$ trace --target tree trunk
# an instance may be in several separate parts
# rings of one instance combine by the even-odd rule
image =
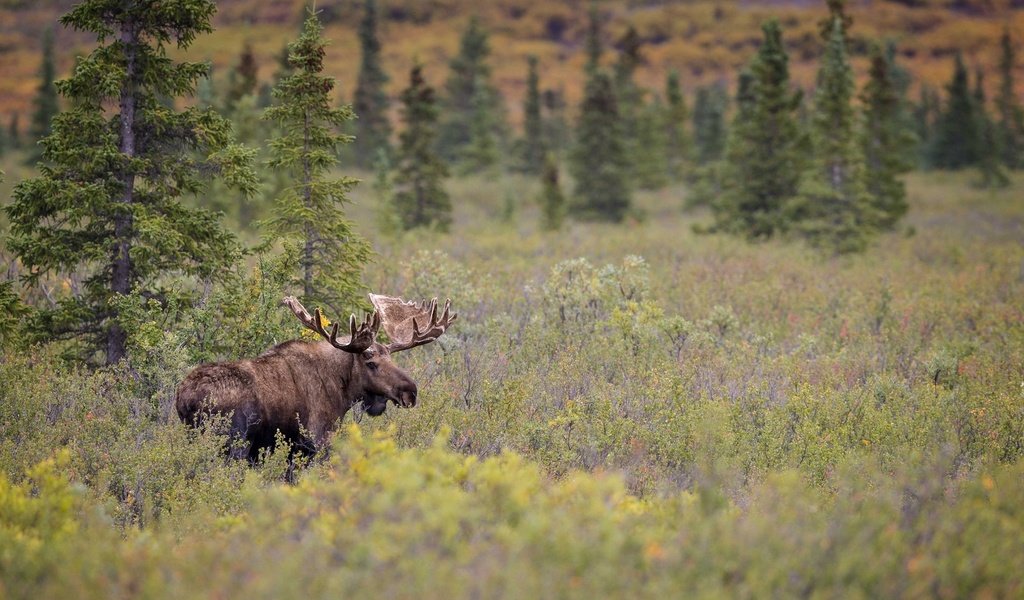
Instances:
[[[133,231],[133,222],[129,207],[133,204],[135,173],[130,167],[122,176],[123,191],[119,202],[124,206],[114,216],[114,246],[112,266],[111,293],[128,295],[131,291],[133,269],[130,254]],[[136,85],[138,77],[137,52],[138,33],[135,22],[122,23],[119,39],[124,45],[126,65],[125,79],[120,96],[120,152],[127,158],[134,158],[136,154],[135,139]],[[115,313],[107,334],[106,356],[107,364],[114,364],[126,355],[127,334],[117,322]]]

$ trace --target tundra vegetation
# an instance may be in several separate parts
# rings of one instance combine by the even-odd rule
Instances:
[[[200,108],[173,108],[205,68],[167,59],[163,44],[136,45],[154,71],[133,93],[147,122],[137,160],[125,160],[112,131],[123,45],[112,41],[56,86],[65,99],[39,165],[27,165],[28,140],[5,134],[0,297],[0,597],[547,597],[1020,597],[1024,592],[1024,213],[1018,155],[1020,108],[1009,68],[994,77],[998,111],[987,125],[977,76],[960,67],[943,93],[919,85],[920,106],[910,104],[900,63],[880,47],[846,43],[869,25],[830,1],[832,20],[768,24],[762,53],[749,51],[735,85],[662,78],[664,115],[683,127],[664,140],[670,170],[654,190],[638,181],[645,127],[629,132],[615,116],[655,106],[647,68],[612,61],[609,40],[636,42],[595,7],[590,22],[590,64],[575,63],[588,100],[567,106],[539,57],[540,121],[507,166],[479,162],[489,142],[470,139],[455,156],[473,160],[450,172],[437,142],[451,126],[445,74],[435,61],[391,73],[395,136],[373,154],[376,177],[333,162],[338,132],[300,119],[256,120],[264,88],[302,92],[318,108],[331,84],[314,23],[262,88],[242,59],[232,87],[199,82]],[[239,138],[258,144],[314,132],[317,170],[305,185],[338,191],[331,223],[343,221],[375,252],[358,280],[365,288],[411,298],[451,297],[460,317],[437,341],[393,359],[417,384],[414,409],[381,411],[375,402],[354,407],[322,432],[331,451],[293,471],[286,452],[263,452],[253,464],[224,458],[226,413],[187,426],[174,405],[179,384],[201,363],[251,360],[282,341],[320,339],[279,302],[301,291],[301,244],[263,245],[257,223],[281,202],[306,219],[302,179],[254,158],[301,161],[298,143],[276,158],[236,148],[224,125],[225,100],[244,87],[228,116]],[[980,186],[974,171],[911,171],[893,152],[926,161],[959,111],[998,145],[971,151],[998,151],[1007,186]],[[476,65],[461,131],[501,143],[498,71],[491,53],[505,52],[480,19],[463,32],[472,55],[451,65]],[[132,288],[108,291],[103,221],[83,217],[76,193],[115,216],[131,214]],[[820,60],[820,89],[803,97],[785,85],[793,29],[809,34]],[[206,31],[210,2],[181,0],[182,11],[136,13],[160,35]],[[798,131],[783,182],[771,181],[758,120],[765,116]],[[423,18],[425,8],[456,4],[393,1],[384,22]],[[108,15],[121,0],[88,0],[76,14],[80,24]],[[818,203],[844,197],[855,217],[831,223]],[[622,133],[605,155],[587,155],[579,139],[609,140],[605,126]],[[198,175],[223,173],[252,197],[186,176],[194,164]],[[581,181],[588,159],[608,167],[606,186]],[[126,209],[117,194],[134,177],[141,202]],[[793,208],[812,213],[811,236],[788,220]],[[921,132],[911,149],[882,122]],[[101,140],[87,155],[71,135],[81,129]],[[121,346],[110,365],[101,366],[110,330]],[[1013,46],[992,39],[1004,63],[1013,64]],[[765,178],[733,187],[741,168]],[[383,327],[382,345],[402,344],[402,336]],[[24,225],[40,206],[50,211],[33,229]],[[833,242],[851,239],[859,252],[839,253]],[[166,17],[185,18],[188,28],[158,26]],[[211,137],[189,145],[189,125]],[[776,183],[792,197],[762,197]],[[54,189],[63,203],[40,203]],[[639,104],[620,106],[623,89]],[[347,185],[354,174],[375,185]],[[531,63],[513,65],[527,78]],[[230,208],[221,220],[210,206]]]

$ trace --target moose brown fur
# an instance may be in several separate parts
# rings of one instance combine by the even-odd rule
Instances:
[[[338,324],[328,334],[318,309],[312,317],[296,299],[289,297],[283,301],[304,325],[326,339],[318,342],[290,341],[276,346],[258,358],[201,365],[188,375],[177,390],[176,407],[179,417],[187,424],[198,425],[206,414],[219,414],[228,417],[231,456],[256,461],[261,449],[273,446],[276,432],[280,431],[295,449],[311,454],[319,448],[335,426],[353,406],[361,402],[370,416],[380,416],[390,401],[401,407],[413,407],[417,399],[417,386],[407,373],[392,361],[391,354],[436,340],[456,318],[446,302],[443,312],[438,316],[436,300],[416,304],[395,298],[370,294],[374,310],[358,328],[354,316],[350,318],[348,340],[338,340]],[[376,335],[382,325],[392,342],[387,345],[376,342]]]

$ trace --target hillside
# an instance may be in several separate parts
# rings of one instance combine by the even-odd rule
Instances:
[[[428,79],[439,84],[447,74],[447,62],[457,48],[459,35],[470,15],[478,15],[492,34],[492,64],[498,86],[505,95],[512,121],[518,121],[519,104],[525,87],[525,57],[533,53],[540,57],[543,87],[563,87],[572,106],[581,94],[584,24],[588,3],[584,0],[496,0],[484,3],[471,0],[388,0],[381,3],[385,18],[382,27],[385,66],[390,74],[393,94],[405,85],[407,70],[415,57],[424,62]],[[680,70],[685,88],[721,79],[731,83],[738,68],[746,64],[760,40],[759,23],[773,15],[782,21],[796,82],[807,87],[812,81],[820,46],[816,30],[825,3],[796,1],[739,2],[608,0],[602,3],[609,45],[632,23],[642,35],[647,63],[638,76],[643,84],[660,90],[667,70]],[[1020,2],[995,1],[907,2],[864,1],[852,3],[854,64],[860,74],[865,70],[864,52],[872,40],[891,39],[899,44],[900,59],[918,81],[941,86],[950,76],[953,52],[962,49],[970,66],[991,72],[996,63],[996,40],[1005,25],[1024,36],[1024,15]],[[220,78],[235,61],[244,44],[251,43],[261,64],[260,78],[269,78],[275,69],[275,58],[297,29],[305,2],[298,0],[226,0],[219,3],[215,34],[201,37],[186,55],[193,60],[212,60]],[[70,0],[29,1],[7,0],[0,4],[0,114],[5,122],[11,113],[30,111],[40,57],[38,45],[42,33],[74,2]],[[349,97],[355,81],[359,51],[355,31],[362,2],[358,0],[318,2],[330,38],[329,71],[339,79],[342,96]],[[87,37],[59,28],[56,32],[59,73],[66,73],[77,54],[83,53],[91,42]],[[1024,70],[1016,77],[1024,92]]]

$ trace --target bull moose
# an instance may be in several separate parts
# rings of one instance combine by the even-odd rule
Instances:
[[[327,332],[318,308],[312,316],[296,298],[288,296],[282,301],[304,325],[325,339],[315,342],[293,340],[279,344],[257,358],[237,361],[205,364],[194,369],[178,387],[176,401],[177,414],[185,423],[195,426],[209,413],[227,416],[231,445],[228,452],[231,457],[257,460],[261,449],[273,446],[276,432],[281,431],[294,449],[312,454],[320,447],[335,426],[354,405],[360,402],[371,416],[381,416],[390,401],[400,407],[413,407],[417,400],[417,384],[391,360],[391,354],[436,341],[457,318],[447,299],[440,316],[436,298],[428,302],[408,302],[399,298],[369,294],[374,309],[358,327],[354,314],[350,317],[348,339],[338,339],[338,322]],[[376,341],[377,333],[382,326],[391,342],[385,345]]]

